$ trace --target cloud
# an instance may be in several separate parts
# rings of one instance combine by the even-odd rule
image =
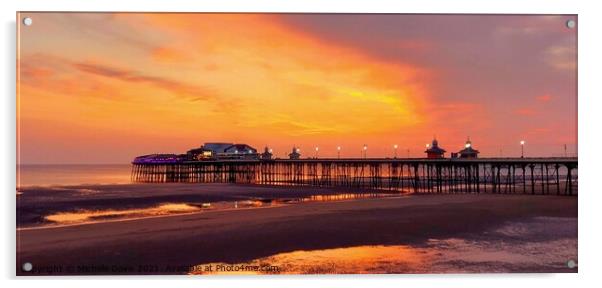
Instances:
[[[152,76],[137,71],[117,67],[110,65],[102,65],[89,61],[75,61],[62,57],[41,53],[24,56],[19,62],[19,78],[21,84],[38,90],[80,97],[110,98],[125,101],[129,98],[133,99],[139,97],[131,91],[140,91],[136,86],[127,84],[145,85],[152,89],[161,89],[181,99],[192,102],[208,101],[219,106],[226,100],[220,98],[218,94],[213,88],[190,84],[165,77]],[[125,82],[126,85],[120,85],[119,81]],[[113,81],[102,80],[106,78]],[[128,90],[129,86],[134,90]]]
[[[175,93],[173,94],[192,96],[194,101],[215,99],[215,92],[207,88],[189,84],[182,82],[166,78],[146,75],[136,71],[83,62],[76,62],[72,64],[77,70],[95,75],[117,79],[122,81],[148,84]]]
[[[535,97],[537,101],[542,102],[548,102],[550,101],[552,97],[550,95],[546,94],[544,95],[537,96]]]
[[[36,67],[29,65],[22,65],[21,68],[21,75],[26,78],[46,78],[50,77],[54,74],[54,70],[44,67]]]
[[[335,128],[322,125],[315,124],[302,122],[292,121],[282,121],[278,122],[274,122],[266,126],[268,127],[277,129],[281,131],[285,131],[285,134],[292,136],[317,135],[329,135],[333,133],[339,132]]]
[[[101,82],[90,77],[81,77],[81,75],[77,75],[69,64],[69,60],[59,57],[47,54],[37,53],[39,54],[28,55],[21,58],[19,62],[18,71],[20,84],[24,86],[48,93],[54,93],[66,96],[86,96],[106,98],[106,95],[112,95],[124,101],[123,95],[117,91],[110,93],[105,93],[114,87],[106,85],[103,86]]]
[[[573,71],[577,68],[576,57],[576,50],[574,45],[555,45],[547,48],[544,53],[545,60],[548,65],[559,70],[566,70]]]
[[[151,55],[153,59],[159,62],[180,62],[185,60],[185,57],[183,57],[183,53],[177,50],[177,49],[166,47],[158,47],[160,48],[155,48],[151,50]]]
[[[425,131],[430,131],[444,138],[453,138],[459,135],[477,135],[488,129],[491,125],[491,120],[486,107],[480,104],[476,103],[456,101],[443,103],[431,108],[432,109],[429,113],[433,117],[428,124],[427,122]]]
[[[542,113],[542,109],[538,109],[541,107],[532,102],[527,106],[529,107],[524,107],[516,108],[513,112],[513,114],[517,115],[526,116],[533,116]],[[535,101],[539,102],[540,103],[545,103],[549,102],[552,98],[552,96],[548,94],[543,94],[534,97]]]

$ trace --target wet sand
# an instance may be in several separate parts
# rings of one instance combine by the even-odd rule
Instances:
[[[468,238],[430,239],[419,245],[366,245],[316,250],[304,250],[281,253],[243,263],[205,263],[196,265],[190,274],[230,274],[235,273],[258,274],[327,274],[331,273],[342,274],[367,273],[449,273],[544,272],[574,272],[569,268],[568,260],[577,261],[576,219],[557,217],[537,217],[523,222],[510,222],[498,228],[488,230],[480,234],[475,234]]]
[[[210,184],[178,183],[163,183],[159,184],[123,184],[101,185],[83,185],[40,187],[27,187],[19,189],[17,197],[17,227],[27,227],[52,224],[45,220],[45,216],[65,212],[139,209],[154,208],[160,205],[178,203],[195,205],[200,206],[204,203],[230,202],[233,206],[236,201],[258,200],[268,204],[273,200],[297,200],[314,196],[357,195],[371,192],[363,189],[336,188],[268,186],[215,183]],[[400,195],[400,192],[394,192],[389,195]]]
[[[283,253],[305,250],[317,250],[378,245],[401,245],[417,248],[428,248],[432,241],[447,241],[451,239],[462,239],[467,242],[502,240],[511,245],[505,248],[528,244],[536,247],[565,239],[572,239],[568,245],[572,252],[567,255],[576,257],[577,220],[577,197],[513,195],[460,195],[420,195],[405,197],[329,202],[316,202],[267,208],[203,212],[190,214],[71,226],[24,229],[17,231],[17,269],[19,275],[45,274],[187,274],[193,266],[205,263],[242,263]],[[574,269],[538,264],[502,269],[498,266],[480,266],[484,270],[458,269],[468,264],[451,262],[453,267],[429,271],[434,273],[447,272],[578,272]],[[493,234],[489,232],[526,223],[548,219],[564,219],[563,225],[552,225],[545,221],[539,226],[542,233],[530,234]],[[20,267],[24,262],[32,262],[35,272],[21,272]],[[397,273],[430,272],[420,270],[391,270]],[[232,190],[251,191],[246,187],[232,187]],[[387,273],[367,269],[367,273]]]

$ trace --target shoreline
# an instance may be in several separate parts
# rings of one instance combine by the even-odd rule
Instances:
[[[275,205],[254,207],[230,208],[214,209],[200,210],[191,212],[187,212],[168,214],[159,215],[137,216],[114,219],[98,220],[94,220],[82,222],[63,224],[56,224],[52,223],[21,227],[16,228],[17,231],[60,228],[86,225],[130,221],[157,218],[163,218],[183,216],[188,215],[203,214],[221,212],[261,209],[279,208],[294,205],[305,205],[313,202],[307,202],[283,203]],[[363,198],[339,200],[332,200],[326,202],[346,202],[361,201],[371,199],[378,199],[382,198],[391,199],[396,199],[410,197],[417,197],[439,195],[435,193],[409,193],[399,196],[392,196],[368,198]],[[536,197],[547,196],[549,195],[513,195],[515,196]],[[447,196],[454,196],[452,195],[460,196],[466,194],[443,194]],[[477,196],[477,194],[468,194]],[[488,196],[493,194],[484,194]]]
[[[118,222],[140,220],[156,218],[162,218],[182,216],[186,215],[203,214],[215,212],[223,212],[244,210],[261,209],[278,208],[290,205],[296,205],[294,204],[281,204],[277,206],[244,207],[242,208],[229,208],[209,210],[202,210],[191,212],[180,213],[160,215],[155,215],[135,217],[129,217],[118,219],[111,219],[95,221],[75,223],[71,224],[41,224],[38,226],[32,226],[17,228],[17,231],[24,230],[48,229],[55,228],[59,228],[76,226]],[[335,202],[354,201],[358,201],[361,199],[353,199],[349,200],[340,200]]]
[[[108,210],[121,211],[150,208],[163,204],[188,204],[199,207],[205,203],[227,205],[234,207],[236,202],[261,201],[264,208],[274,205],[297,204],[296,201],[312,201],[310,197],[334,197],[338,195],[346,195],[358,197],[396,197],[410,194],[393,191],[297,186],[275,186],[248,184],[224,184],[172,183],[150,184],[134,183],[136,184],[74,185],[43,187],[36,186],[23,189],[17,197],[17,225],[18,229],[62,225],[61,223],[48,222],[44,217],[55,214],[102,211]],[[84,222],[96,223],[152,216],[169,216],[188,213],[165,213],[171,215],[146,215],[122,217],[115,219],[89,220]],[[228,210],[227,206],[219,208],[200,209],[194,212],[203,212]],[[253,207],[237,207],[236,209],[255,208]]]
[[[472,193],[419,193],[395,191],[302,186],[282,186],[251,184],[231,184],[219,183],[209,184],[187,183],[129,183],[131,184],[74,185],[32,186],[25,188],[17,195],[17,230],[46,229],[62,227],[126,221],[149,218],[166,217],[224,211],[279,207],[287,205],[304,205],[310,202],[324,202],[354,201],[373,198],[395,198],[413,196],[444,195],[452,196],[469,195],[493,195],[537,197],[547,195]],[[138,211],[156,209],[163,205],[175,205],[190,205],[196,211],[181,211],[158,213],[145,213]],[[88,220],[56,221],[45,219],[50,216],[60,216],[66,214],[92,214]],[[118,215],[98,216],[92,215],[104,212]],[[136,203],[128,205],[123,203],[123,199]],[[256,202],[260,205],[249,204],[244,202]],[[29,213],[29,219],[22,219]],[[561,195],[556,197],[572,197]],[[207,203],[210,207],[203,207]]]

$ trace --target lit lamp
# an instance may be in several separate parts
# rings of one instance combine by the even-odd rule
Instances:
[[[318,155],[319,147],[315,147],[315,158],[318,158]]]
[[[521,149],[521,158],[524,158],[524,149],[525,141],[523,140],[520,141]]]
[[[471,144],[470,143],[466,143],[465,146],[465,148],[467,148],[471,147]]]
[[[368,158],[367,157],[367,148],[368,148],[366,144],[364,144],[363,149],[364,155],[364,159]]]
[[[337,158],[341,159],[340,158],[340,156],[341,146],[337,146]]]
[[[398,146],[396,143],[394,146],[393,144],[394,152],[394,158],[397,158],[397,152]]]

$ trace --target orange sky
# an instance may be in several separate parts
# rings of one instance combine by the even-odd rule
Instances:
[[[342,156],[359,157],[363,143],[369,146],[368,157],[392,156],[394,143],[399,145],[399,154],[422,158],[425,144],[435,135],[449,152],[459,150],[468,135],[485,156],[516,156],[519,140],[525,138],[534,156],[561,154],[561,146],[567,143],[575,153],[576,141],[576,94],[567,94],[576,83],[573,61],[566,56],[575,45],[565,41],[541,51],[542,71],[560,71],[549,77],[562,77],[568,85],[552,88],[544,82],[531,81],[540,91],[528,91],[516,101],[508,100],[505,108],[483,91],[498,91],[499,87],[484,79],[466,79],[452,70],[454,53],[462,53],[462,49],[450,45],[442,46],[444,39],[426,30],[424,35],[398,37],[364,32],[357,36],[351,31],[338,31],[326,22],[328,14],[314,22],[296,18],[304,15],[250,14],[172,14],[24,13],[35,20],[32,26],[19,25],[18,102],[20,163],[126,163],[137,155],[153,153],[182,153],[205,142],[220,141],[247,143],[259,149],[268,144],[282,158],[295,145],[308,152],[318,145],[321,156],[336,156],[336,146],[342,146]],[[499,27],[543,26],[538,18],[534,23],[501,21]],[[525,85],[499,78],[512,94]],[[392,48],[407,52],[392,58],[381,52]],[[461,97],[447,86],[465,89],[467,97]],[[379,24],[368,18],[366,26],[373,25],[374,31],[381,31]],[[352,37],[346,40],[332,34]],[[484,67],[497,73],[501,70]],[[437,57],[447,58],[430,62]]]

